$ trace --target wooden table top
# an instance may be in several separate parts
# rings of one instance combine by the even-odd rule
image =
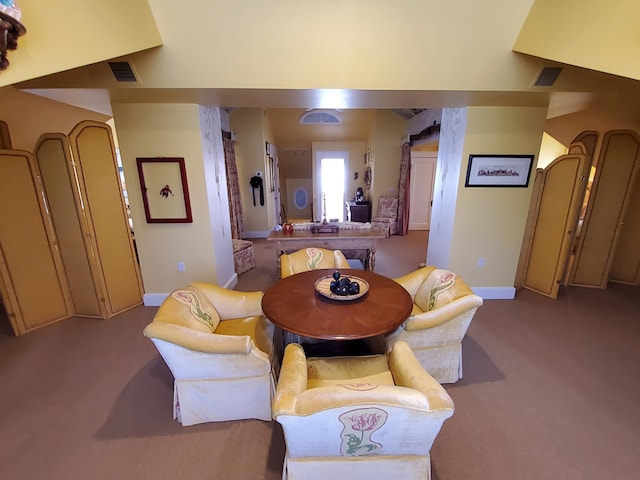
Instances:
[[[340,269],[341,275],[361,277],[369,284],[369,291],[361,298],[346,301],[327,298],[316,292],[314,285],[317,279],[331,275],[335,269],[323,269],[299,273],[280,280],[267,289],[262,301],[262,308],[267,318],[284,330],[308,337],[329,340],[347,340],[367,338],[392,332],[410,315],[413,302],[408,292],[399,284],[390,278],[365,270]]]

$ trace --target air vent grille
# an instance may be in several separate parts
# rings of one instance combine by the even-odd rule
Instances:
[[[545,67],[541,72],[536,81],[534,86],[551,86],[554,84],[562,70],[562,67]]]
[[[109,62],[109,65],[114,76],[118,82],[137,82],[137,79],[133,70],[131,66],[128,62]]]

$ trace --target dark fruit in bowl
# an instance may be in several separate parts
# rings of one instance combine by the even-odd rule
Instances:
[[[360,285],[356,282],[351,282],[349,285],[348,290],[350,295],[355,295],[359,293],[360,291]]]
[[[333,279],[336,281],[338,281],[340,278],[340,272],[338,271],[334,271],[332,275]]]
[[[347,277],[341,277],[338,283],[341,285],[344,285],[348,287],[348,286],[351,282],[349,278]]]
[[[345,296],[349,294],[349,290],[348,286],[339,284],[336,288],[335,294],[342,296]]]
[[[334,280],[332,280],[330,284],[330,291],[334,293],[335,293],[336,287],[338,286],[338,282],[337,282]]]

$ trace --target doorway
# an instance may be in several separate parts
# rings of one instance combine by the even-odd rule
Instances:
[[[437,152],[431,151],[411,151],[411,158],[410,197],[409,214],[409,230],[429,230],[433,192],[433,186],[435,175],[437,156]]]
[[[320,179],[316,189],[317,199],[316,218],[328,219],[326,221],[343,221],[345,217],[345,187],[346,171],[345,166],[348,159],[348,152],[326,151],[317,153],[317,164],[319,168],[319,174],[315,177]]]

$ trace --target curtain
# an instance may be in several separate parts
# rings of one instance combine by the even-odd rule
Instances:
[[[243,239],[245,234],[243,214],[241,199],[240,189],[236,164],[234,146],[232,141],[229,135],[224,135],[228,132],[223,132],[223,140],[225,159],[225,166],[227,181],[229,210],[231,222],[231,235],[233,239]]]
[[[398,193],[398,213],[396,223],[396,234],[401,235],[406,235],[408,231],[409,221],[410,195],[411,152],[410,149],[410,143],[407,142],[402,145],[401,150],[401,158],[399,182]]]

